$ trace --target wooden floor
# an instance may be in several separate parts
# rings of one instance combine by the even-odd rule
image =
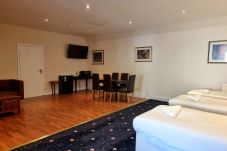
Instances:
[[[81,123],[98,117],[126,107],[131,105],[139,101],[144,101],[141,99],[133,99],[134,102],[127,103],[124,101],[115,102],[99,100],[98,99],[94,101],[92,98],[92,92],[78,92],[77,94],[57,95],[55,97],[49,96],[45,96],[33,98],[25,99],[21,105],[21,113],[18,115],[13,114],[5,115],[0,115],[0,151],[9,149],[23,144],[47,135],[54,133]]]

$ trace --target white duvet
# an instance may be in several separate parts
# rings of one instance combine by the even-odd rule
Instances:
[[[149,143],[143,144],[140,147],[140,143],[137,144],[137,150],[140,150],[140,148],[148,148],[152,146],[150,145],[158,144],[160,148],[165,148],[166,145],[170,150],[191,151],[227,151],[227,116],[211,113],[195,110],[193,109],[183,108],[177,118],[173,118],[166,115],[160,109],[165,106],[161,105],[147,112],[136,117],[133,121],[133,125],[136,132],[138,136],[142,136],[146,140],[151,142]],[[135,140],[138,142],[142,142],[141,140]],[[137,137],[140,139],[142,137]]]
[[[223,99],[214,98],[210,97],[207,97],[201,96],[199,100],[197,101],[195,101],[191,99],[188,97],[190,95],[181,95],[177,97],[169,100],[169,105],[180,105],[184,107],[193,108],[191,109],[196,109],[209,112],[216,113],[220,114],[227,115],[227,100]]]
[[[211,90],[205,91],[207,89],[198,89],[196,90],[192,90],[187,93],[187,94],[192,95],[201,95],[203,96],[217,98],[222,99],[226,99],[227,101],[227,92],[225,91],[215,91]]]

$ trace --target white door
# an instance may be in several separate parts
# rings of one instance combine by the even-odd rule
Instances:
[[[23,44],[19,43],[17,47],[18,49],[18,69],[19,79],[23,80],[24,82],[24,92],[25,98],[38,96],[42,96],[44,92],[44,82],[43,63],[43,46],[39,45]]]

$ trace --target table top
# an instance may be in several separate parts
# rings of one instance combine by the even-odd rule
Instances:
[[[128,80],[111,80],[111,81],[116,83],[119,84],[127,84],[128,82]]]
[[[116,80],[112,79],[111,81],[114,83],[121,84],[127,84],[128,82],[128,80]],[[102,83],[105,81],[102,79],[100,79],[99,82]]]
[[[53,83],[59,83],[59,80],[53,80],[49,82],[51,83],[55,84]]]

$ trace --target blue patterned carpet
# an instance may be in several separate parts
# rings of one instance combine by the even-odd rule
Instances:
[[[12,151],[135,151],[135,141],[136,137],[134,129],[132,124],[133,120],[136,116],[141,114],[159,105],[166,104],[168,103],[154,100],[148,100],[143,102],[122,110],[113,113],[80,125],[66,130],[57,134],[48,137],[29,144],[15,149]]]

